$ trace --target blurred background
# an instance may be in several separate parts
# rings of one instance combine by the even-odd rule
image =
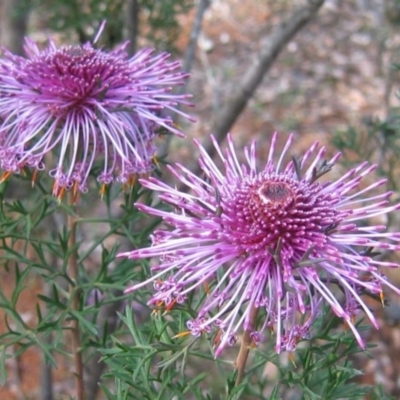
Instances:
[[[0,0],[0,44],[14,53],[23,55],[23,43],[25,35],[44,45],[50,37],[58,44],[84,43],[93,39],[103,19],[108,22],[98,44],[106,48],[112,48],[126,40],[130,40],[129,53],[134,54],[136,49],[149,46],[172,53],[172,58],[182,60],[183,68],[191,74],[185,92],[193,94],[194,109],[183,109],[198,119],[193,125],[184,120],[177,121],[189,140],[174,138],[160,143],[160,152],[169,162],[178,161],[193,168],[193,149],[190,138],[198,138],[207,145],[209,133],[215,133],[222,142],[228,131],[232,133],[238,148],[257,138],[260,163],[268,150],[270,137],[275,130],[281,132],[282,142],[290,131],[296,134],[296,151],[301,152],[317,139],[333,152],[338,148],[344,153],[343,162],[347,166],[365,160],[378,163],[377,175],[388,176],[390,189],[395,191],[394,200],[398,197],[400,118],[398,91],[400,80],[400,0],[317,0],[313,2],[304,0],[84,0]],[[372,304],[382,322],[382,330],[366,332],[377,345],[371,352],[375,358],[360,356],[352,361],[366,372],[359,381],[374,385],[381,383],[388,394],[400,399],[400,300],[388,293],[389,306],[383,309]],[[39,399],[40,368],[34,368],[40,361],[39,355],[32,349],[8,361],[10,377],[5,388],[0,388],[0,399]],[[40,283],[32,279],[31,285],[22,292],[18,307],[28,321],[33,314],[37,294],[42,289]],[[58,393],[68,393],[68,382],[62,377],[70,367],[67,363],[54,372]],[[13,278],[2,270],[0,283],[6,292]],[[390,229],[399,231],[398,218],[394,217],[388,223]],[[393,282],[400,286],[400,277],[389,273]],[[4,327],[4,318],[0,311],[0,332]]]

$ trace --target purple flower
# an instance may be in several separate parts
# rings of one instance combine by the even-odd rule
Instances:
[[[385,232],[385,225],[367,225],[372,220],[382,220],[382,216],[400,208],[388,204],[389,192],[376,195],[374,189],[384,184],[384,180],[360,187],[360,181],[377,167],[365,162],[333,181],[319,179],[332,169],[340,154],[327,161],[322,160],[327,150],[316,143],[299,159],[294,158],[284,165],[284,158],[294,139],[291,135],[275,164],[274,159],[277,137],[276,133],[272,139],[269,155],[265,167],[261,169],[256,168],[256,143],[245,149],[246,162],[242,164],[237,158],[230,136],[225,154],[214,140],[214,145],[223,164],[223,172],[210,158],[201,145],[196,142],[200,153],[199,163],[204,173],[204,178],[198,177],[179,164],[169,170],[191,190],[191,194],[179,191],[154,178],[140,180],[143,186],[161,193],[159,199],[173,206],[175,211],[165,211],[137,203],[139,210],[162,218],[167,228],[155,232],[152,247],[134,250],[120,255],[135,259],[160,256],[160,263],[154,268],[155,276],[126,290],[130,292],[152,281],[156,291],[149,303],[171,308],[173,304],[185,302],[189,293],[195,290],[206,293],[196,318],[187,322],[188,330],[196,336],[216,330],[219,340],[216,351],[217,356],[226,345],[235,343],[239,328],[250,330],[254,345],[263,340],[266,329],[274,332],[276,339],[276,352],[294,350],[300,339],[309,337],[311,324],[321,311],[321,305],[324,300],[353,332],[360,346],[364,347],[364,343],[354,323],[355,315],[362,309],[377,328],[377,320],[360,295],[367,293],[382,297],[383,286],[388,286],[400,294],[400,290],[389,283],[380,271],[380,267],[398,267],[395,263],[374,259],[372,249],[399,250],[400,233]],[[262,317],[258,327],[254,324],[252,315],[256,309]]]
[[[52,41],[43,51],[31,40],[26,39],[26,58],[14,55],[6,51],[5,58],[0,60],[0,165],[3,170],[3,180],[13,173],[20,173],[23,168],[32,167],[36,173],[45,168],[46,154],[53,150],[57,151],[50,174],[54,179],[53,194],[58,197],[71,188],[76,192],[85,192],[88,176],[96,160],[102,160],[102,168],[96,179],[103,185],[109,184],[116,178],[123,183],[128,183],[135,175],[150,171],[153,167],[154,148],[153,139],[157,133],[167,131],[181,135],[180,131],[173,126],[171,118],[160,115],[163,109],[191,118],[177,109],[177,104],[187,104],[188,95],[177,95],[169,93],[173,86],[183,84],[187,75],[179,71],[180,62],[168,62],[169,54],[163,53],[152,57],[153,49],[143,49],[130,59],[125,51],[126,44],[110,52],[94,48],[91,43],[57,48]]]

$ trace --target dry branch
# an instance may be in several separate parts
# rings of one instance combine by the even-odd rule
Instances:
[[[264,77],[280,53],[301,28],[305,26],[316,14],[319,9],[323,4],[325,0],[309,0],[306,5],[295,10],[291,17],[286,21],[282,22],[269,39],[263,38],[265,44],[257,55],[252,64],[245,73],[242,80],[237,84],[237,89],[230,97],[229,101],[216,116],[213,125],[212,131],[219,142],[222,142],[233,125],[246,106],[248,101],[253,95],[258,86],[260,85]],[[215,154],[215,150],[210,140],[203,145],[212,158]],[[202,173],[197,167],[191,169],[196,170],[196,174]]]

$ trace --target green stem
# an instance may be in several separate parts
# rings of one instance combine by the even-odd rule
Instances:
[[[68,262],[70,279],[74,283],[70,285],[70,293],[71,307],[73,311],[79,312],[79,294],[77,290],[78,270],[78,258],[76,246],[76,232],[77,220],[75,210],[74,197],[72,191],[69,194],[68,200],[69,206],[73,209],[68,213],[67,222],[67,226],[70,233],[68,244],[70,249],[74,249],[71,253]],[[74,317],[71,324],[72,340],[72,349],[75,368],[76,386],[76,395],[77,400],[84,400],[84,390],[83,367],[83,363],[80,345],[80,336],[79,321]]]

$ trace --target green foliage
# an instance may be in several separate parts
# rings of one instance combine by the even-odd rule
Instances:
[[[122,293],[128,284],[139,273],[133,262],[125,259],[115,261],[120,245],[120,238],[124,237],[127,244],[144,245],[148,240],[149,231],[147,227],[138,230],[135,226],[143,221],[134,204],[139,198],[150,199],[149,194],[137,184],[120,198],[120,187],[110,187],[104,197],[106,212],[105,218],[79,217],[73,207],[52,197],[47,182],[47,178],[44,174],[35,187],[29,189],[29,195],[16,199],[10,198],[9,182],[2,183],[0,194],[0,269],[4,268],[13,279],[12,288],[0,285],[0,306],[4,311],[7,331],[0,333],[0,378],[3,385],[7,378],[6,361],[10,357],[8,348],[19,349],[13,352],[15,357],[33,346],[41,350],[47,362],[56,367],[55,354],[65,356],[71,352],[66,339],[72,320],[78,320],[84,359],[88,359],[100,348],[108,348],[112,343],[109,324],[118,326],[119,322],[115,312],[113,321],[102,320],[101,313],[104,308],[111,305],[117,310],[122,308],[128,296]],[[33,282],[39,282],[44,292],[37,294],[36,315],[27,323],[19,310],[21,294]],[[65,222],[67,215],[74,215],[77,219],[78,236],[92,232],[89,240],[79,240],[72,248],[69,243],[71,233],[67,228]],[[71,258],[77,253],[78,278],[74,281],[69,266]],[[26,176],[12,179],[22,182],[32,180],[28,170]],[[120,218],[115,218],[115,207],[119,202],[121,207]],[[78,308],[73,307],[72,300],[75,294],[79,295]],[[153,229],[153,224],[149,224],[149,229]]]
[[[400,109],[393,108],[388,118],[384,120],[377,118],[365,118],[362,125],[356,128],[351,126],[346,130],[341,130],[334,133],[332,139],[332,143],[345,154],[341,163],[347,167],[367,160],[377,165],[376,173],[378,177],[383,178],[387,180],[386,188],[399,192],[400,188],[400,182],[398,178],[398,173],[400,166],[400,159],[398,155],[400,154]],[[392,226],[396,223],[395,218],[395,214],[388,214],[388,227]]]
[[[164,48],[172,50],[174,41],[177,39],[180,33],[180,26],[177,18],[182,14],[187,14],[194,5],[194,0],[169,0],[165,1],[147,0],[139,0],[140,7],[146,21],[143,29],[145,36],[149,41],[154,42],[157,48]]]
[[[115,393],[108,389],[106,391],[109,399],[133,399],[137,398],[150,399],[171,399],[175,398],[184,399],[190,394],[201,400],[201,391],[197,386],[208,374],[203,372],[193,377],[183,375],[188,355],[191,354],[191,348],[198,339],[191,339],[187,345],[174,344],[168,333],[170,327],[168,322],[164,321],[159,315],[154,315],[150,323],[142,325],[135,322],[131,306],[127,306],[125,316],[119,315],[126,326],[133,340],[133,345],[127,345],[113,336],[114,345],[112,349],[104,350],[104,358],[111,369],[105,377],[116,377]]]
[[[398,155],[400,151],[400,146],[399,142],[400,134],[400,109],[392,109],[390,117],[385,120],[381,120],[378,118],[365,118],[362,126],[356,128],[352,126],[345,130],[338,131],[333,135],[332,140],[333,145],[342,151],[344,155],[342,162],[345,166],[353,165],[358,162],[362,162],[368,160],[377,164],[377,174],[388,179],[389,185],[392,189],[399,190],[400,186],[397,177],[397,173],[400,163]]]
[[[185,308],[161,316],[159,312],[153,314],[151,319],[144,324],[138,322],[135,317],[132,306],[127,306],[124,315],[119,315],[126,328],[123,342],[113,335],[113,348],[103,350],[103,358],[111,369],[104,378],[113,379],[114,387],[110,389],[110,381],[102,384],[109,400],[126,399],[225,399],[232,400],[261,399],[278,400],[282,399],[305,400],[364,399],[368,393],[374,398],[391,399],[378,387],[374,388],[360,385],[353,380],[363,373],[352,366],[351,357],[361,351],[351,333],[345,332],[341,329],[333,335],[331,329],[339,319],[326,307],[322,315],[314,324],[315,337],[310,341],[304,341],[292,355],[293,361],[285,362],[287,354],[280,356],[276,354],[274,347],[274,337],[270,338],[267,344],[252,351],[253,360],[248,366],[246,381],[235,387],[236,373],[232,362],[227,362],[225,356],[214,360],[211,349],[213,340],[212,336],[205,338],[177,338],[175,333],[184,331]],[[275,365],[278,372],[277,376],[267,377],[264,370],[267,364]]]
[[[92,39],[99,26],[99,21],[106,20],[107,25],[100,41],[110,48],[123,41],[127,17],[126,13],[128,0],[91,0],[83,2],[78,0],[63,1],[55,0],[34,0],[30,5],[35,11],[39,13],[41,22],[51,29],[68,35],[72,31],[76,33],[80,42],[84,43]],[[178,20],[179,16],[188,12],[194,5],[194,0],[168,0],[164,1],[150,0],[137,0],[139,27],[138,32],[140,37],[144,37],[156,47],[172,50],[174,41],[178,38],[180,27]]]

